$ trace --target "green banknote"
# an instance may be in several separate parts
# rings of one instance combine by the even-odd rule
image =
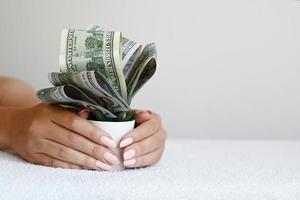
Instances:
[[[92,70],[97,71],[104,75],[111,84],[114,89],[127,101],[127,93],[125,80],[122,71],[121,38],[121,33],[112,31],[94,31],[80,30],[70,29],[68,30],[62,30],[61,41],[60,68],[61,72],[69,72],[88,71]]]
[[[153,43],[146,45],[141,54],[138,58],[138,61],[129,69],[128,70],[128,74],[126,78],[127,91],[128,95],[128,103],[130,104],[131,101],[133,97],[137,92],[154,74],[156,70],[156,61],[157,53],[156,48],[154,43]]]
[[[111,86],[105,77],[101,73],[93,71],[84,71],[80,72],[61,72],[63,73],[56,72],[52,72],[47,75],[51,83],[55,86],[59,86],[67,84],[70,84],[80,89],[88,96],[95,101],[101,105],[105,107],[107,106],[112,108],[114,112],[127,111],[129,110],[129,106],[115,90]]]
[[[47,102],[53,104],[60,104],[70,106],[76,108],[89,108],[93,110],[105,114],[103,115],[109,118],[116,118],[116,116],[112,113],[101,106],[98,105],[95,101],[91,99],[79,89],[74,86],[67,84],[68,85],[64,85],[56,87],[47,88],[39,90],[37,94],[39,98],[40,99],[45,102]]]
[[[125,121],[133,119],[134,115],[130,107],[130,104],[134,96],[142,87],[154,74],[156,70],[156,63],[157,53],[155,43],[147,44],[143,50],[142,45],[125,37],[119,31],[109,31],[105,30],[96,24],[86,29],[66,29],[62,31],[59,60],[60,66],[60,72],[52,72],[48,74],[49,81],[53,84],[54,87],[42,89],[36,93],[41,100],[53,104],[70,107],[78,109],[87,108],[92,112],[96,120],[107,121]]]

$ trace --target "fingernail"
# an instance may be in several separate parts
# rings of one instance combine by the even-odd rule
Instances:
[[[106,136],[102,136],[101,138],[101,142],[105,145],[111,148],[115,148],[117,146],[115,142],[111,139]]]
[[[129,137],[121,141],[120,146],[120,148],[122,148],[129,145],[133,143],[133,138],[131,137]]]
[[[89,113],[87,112],[81,112],[83,113],[78,113],[79,117],[86,119],[89,117]]]
[[[104,155],[105,160],[106,160],[112,163],[113,164],[119,164],[120,162],[118,158],[116,156],[109,152],[106,152]]]
[[[124,165],[127,166],[132,165],[136,163],[136,159],[130,159],[132,160],[128,160],[124,161]]]
[[[129,149],[131,150],[126,151],[123,156],[124,160],[127,160],[133,158],[135,156],[136,152],[134,149]]]
[[[147,113],[151,115],[153,113],[149,110],[144,113]]]
[[[85,109],[84,109],[80,111],[79,110],[78,114],[87,113],[89,112]]]
[[[145,111],[146,110],[139,110],[134,113],[139,114],[145,114],[143,113],[147,114],[145,113],[150,114],[151,114],[153,113],[149,110]]]
[[[107,164],[100,161],[96,161],[96,167],[102,169],[106,170],[110,170],[113,168],[111,166]]]

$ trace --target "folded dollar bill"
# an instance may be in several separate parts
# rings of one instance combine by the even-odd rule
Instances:
[[[66,29],[62,31],[59,60],[60,72],[50,72],[47,77],[54,87],[46,88],[40,90],[36,93],[40,100],[49,103],[80,110],[84,108],[90,110],[92,114],[91,118],[95,120],[108,121],[125,121],[132,120],[134,116],[133,112],[130,106],[132,99],[138,91],[154,74],[156,70],[156,59],[157,53],[155,44],[151,43],[142,48],[142,45],[123,36],[121,32],[115,31],[108,31],[96,25],[85,29]]]

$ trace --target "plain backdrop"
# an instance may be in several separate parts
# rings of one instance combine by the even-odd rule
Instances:
[[[109,1],[95,0],[46,0],[0,0],[0,74],[14,77],[27,81],[36,89],[50,86],[46,76],[49,71],[59,71],[58,60],[61,29],[66,28],[84,28],[90,24],[98,24],[110,30],[120,30],[128,37],[141,43],[155,42],[158,47],[158,69],[155,75],[138,94],[131,107],[155,110],[160,114],[170,137],[227,138],[300,138],[300,0],[174,0],[170,1],[158,0]]]

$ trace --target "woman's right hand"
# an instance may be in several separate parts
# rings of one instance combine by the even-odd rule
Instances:
[[[111,165],[120,163],[113,150],[116,145],[109,134],[99,129],[87,120],[68,110],[63,108],[43,103],[42,103],[30,108],[18,109],[15,114],[11,125],[12,128],[9,134],[9,146],[17,152],[22,157],[26,160],[33,163],[40,164],[48,166],[65,168],[107,170],[111,170]]]

